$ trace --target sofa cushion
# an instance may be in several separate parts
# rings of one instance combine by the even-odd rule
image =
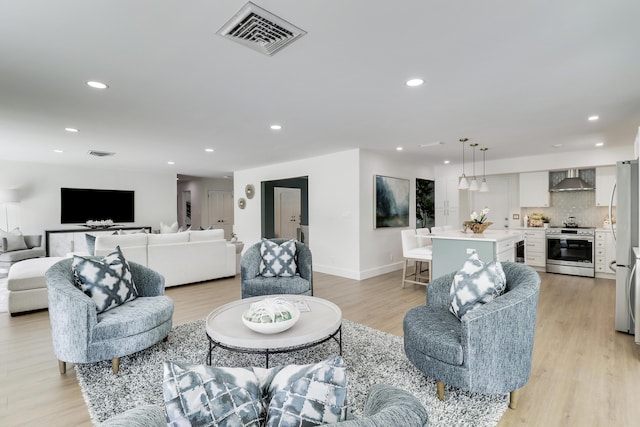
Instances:
[[[175,233],[178,231],[179,227],[177,221],[170,225],[167,225],[162,222],[160,222],[160,232],[161,234],[170,233]]]
[[[260,249],[261,259],[259,274],[264,277],[291,277],[295,276],[297,272],[296,257],[296,239],[285,241],[281,245],[263,238]]]
[[[251,368],[225,368],[176,362],[164,362],[164,370],[163,391],[168,426],[192,425],[205,426],[235,426],[260,427],[265,419],[266,413],[262,400],[262,395],[258,378]]]
[[[501,295],[504,291],[506,286],[506,279],[505,274],[499,261],[492,261],[485,264],[478,257],[477,253],[473,253],[465,262],[462,268],[455,275],[450,290],[451,303],[449,310],[460,319],[468,312],[491,301],[497,296]]]
[[[404,319],[405,347],[408,346],[430,357],[451,365],[463,365],[463,351],[461,342],[462,324],[452,313],[437,307],[423,305],[410,309]]]
[[[4,241],[1,243],[4,243],[0,247],[3,252],[10,252],[20,250],[24,250],[28,249],[23,234],[18,227],[10,231],[5,231],[0,228],[0,239]]]
[[[171,319],[173,312],[173,302],[169,297],[162,295],[163,296],[143,297],[138,297],[126,303],[113,308],[107,311],[97,314],[97,318],[98,322],[93,330],[92,339],[94,341],[110,340],[116,337],[120,338],[125,337],[132,336],[146,332]]]
[[[189,231],[189,241],[195,242],[196,241],[224,240],[224,229],[211,229],[212,230]]]
[[[258,295],[277,294],[302,294],[310,290],[310,284],[308,280],[303,278],[298,275],[298,276],[287,278],[278,278],[258,276],[253,278],[244,280],[244,286],[246,291],[250,293],[250,290],[259,289],[262,291]]]
[[[189,241],[188,233],[169,233],[165,234],[148,234],[147,239],[149,245],[168,244],[181,243],[185,243]]]
[[[277,372],[273,377],[268,387],[268,411],[266,427],[287,427],[308,426],[341,422],[346,419],[347,390],[347,373],[345,363],[339,355],[335,357],[313,365],[290,365],[274,368]]]
[[[86,294],[91,297],[96,306],[97,312],[101,313],[136,298],[138,294],[129,265],[118,245],[113,252],[101,259],[95,259],[74,255],[72,269],[76,285]]]

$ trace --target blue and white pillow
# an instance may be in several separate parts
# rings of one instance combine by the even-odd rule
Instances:
[[[280,366],[268,369],[262,368],[238,368],[216,367],[177,362],[164,362],[163,392],[168,426],[230,426],[257,427],[261,426],[296,427],[338,422],[346,419],[347,391],[347,374],[343,359],[338,356],[316,364]]]
[[[267,427],[295,427],[337,423],[346,419],[347,397],[347,376],[346,367],[342,357],[338,356],[313,365],[290,365],[272,369],[278,369],[268,388],[268,406]]]
[[[138,294],[131,272],[130,267],[118,245],[113,252],[101,259],[93,259],[81,256],[75,255],[72,265],[72,269],[76,286],[91,298],[95,304],[98,314],[123,304],[136,298]]]
[[[296,260],[297,256],[296,249],[296,239],[286,241],[280,245],[263,238],[260,249],[261,259],[259,274],[264,277],[294,277],[297,272],[297,267]]]
[[[449,310],[460,319],[467,313],[476,308],[491,301],[496,297],[502,294],[506,287],[506,279],[505,274],[499,261],[492,261],[486,264],[479,259],[477,253],[474,252],[465,262],[461,270],[456,273],[453,280],[450,291],[451,302]]]
[[[167,422],[168,426],[176,427],[181,426],[229,426],[260,427],[266,419],[266,411],[262,397],[259,380],[251,368],[225,368],[175,362],[164,362],[163,393],[164,397]]]

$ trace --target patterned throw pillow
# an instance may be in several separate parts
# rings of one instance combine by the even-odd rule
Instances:
[[[290,365],[277,368],[278,372],[274,376],[268,388],[268,397],[269,403],[266,427],[293,427],[337,423],[346,419],[347,394],[347,375],[345,363],[340,356],[312,365]]]
[[[164,372],[163,391],[168,426],[229,426],[260,427],[264,422],[266,414],[262,399],[259,381],[254,372],[249,368],[225,368],[174,362],[164,362]]]
[[[494,261],[484,264],[478,257],[477,253],[473,253],[465,262],[461,270],[456,273],[453,280],[450,291],[451,303],[449,310],[460,319],[468,312],[478,307],[491,301],[496,297],[502,294],[506,287],[506,279],[505,274],[499,261]]]
[[[124,257],[118,245],[114,251],[100,260],[74,255],[72,269],[76,285],[86,294],[91,297],[97,308],[97,312],[101,313],[135,299],[138,295],[137,289],[133,280],[129,264]]]
[[[309,426],[346,420],[347,384],[347,374],[343,359],[338,356],[316,364],[280,366],[268,369],[262,368],[237,368],[215,367],[178,362],[164,362],[163,392],[168,426],[228,426],[257,427],[264,425],[277,427]]]
[[[297,274],[296,253],[296,240],[294,239],[285,242],[280,245],[266,239],[262,239],[260,251],[262,259],[261,260],[259,274],[264,277],[293,277]]]

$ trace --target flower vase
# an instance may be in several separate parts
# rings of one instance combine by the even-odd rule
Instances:
[[[464,221],[463,225],[465,229],[471,229],[474,234],[480,234],[484,232],[492,223],[492,222],[477,223],[472,221]]]

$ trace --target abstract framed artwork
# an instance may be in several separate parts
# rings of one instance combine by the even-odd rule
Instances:
[[[374,178],[374,228],[401,227],[405,227],[409,226],[409,210],[410,180],[406,179],[375,175]]]

